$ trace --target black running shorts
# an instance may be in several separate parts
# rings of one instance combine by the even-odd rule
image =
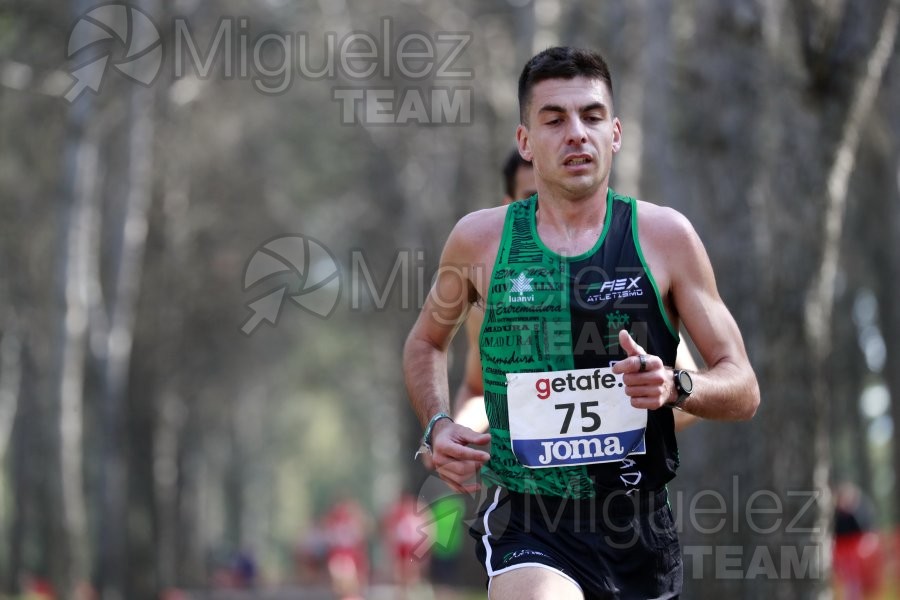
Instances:
[[[511,492],[501,488],[492,489],[469,532],[476,540],[476,552],[488,575],[488,587],[493,576],[526,567],[548,568],[573,581],[583,592],[586,600],[642,600],[678,598],[683,582],[681,553],[671,509],[668,504],[666,490],[627,496],[623,493],[614,493],[602,498],[577,500]]]

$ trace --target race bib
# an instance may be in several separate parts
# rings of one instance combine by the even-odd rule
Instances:
[[[646,450],[644,437],[647,421],[647,410],[632,408],[620,375],[613,374],[610,368],[598,368],[540,373],[519,373],[507,374],[510,435],[514,454],[525,467],[538,468],[580,465],[620,461],[630,454],[644,454]]]

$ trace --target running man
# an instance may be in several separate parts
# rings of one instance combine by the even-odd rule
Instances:
[[[719,295],[708,255],[690,222],[679,212],[618,194],[608,187],[612,161],[622,142],[622,127],[615,114],[609,69],[599,53],[568,48],[551,48],[530,59],[519,78],[520,123],[516,133],[519,152],[534,165],[537,195],[527,201],[471,213],[459,221],[446,241],[436,282],[404,347],[404,370],[411,403],[425,429],[423,441],[441,478],[460,493],[478,489],[477,472],[491,491],[473,535],[487,573],[490,599],[676,598],[682,587],[681,554],[665,487],[679,466],[672,408],[710,419],[747,420],[756,413],[760,392],[735,321]],[[446,362],[448,345],[471,302],[483,303],[486,317],[480,340],[489,433],[479,434],[450,420]],[[679,326],[684,325],[708,368],[697,373],[674,369]],[[470,447],[490,442],[490,454]]]

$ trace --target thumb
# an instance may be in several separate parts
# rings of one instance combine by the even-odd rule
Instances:
[[[646,353],[644,349],[639,345],[634,340],[630,335],[627,330],[623,329],[619,333],[619,340],[620,346],[627,356],[634,356]]]

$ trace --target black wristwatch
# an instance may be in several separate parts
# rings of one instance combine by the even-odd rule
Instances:
[[[693,391],[693,383],[692,378],[689,372],[685,370],[679,370],[675,369],[673,374],[674,378],[674,384],[678,395],[675,401],[670,405],[676,408],[680,408]]]

